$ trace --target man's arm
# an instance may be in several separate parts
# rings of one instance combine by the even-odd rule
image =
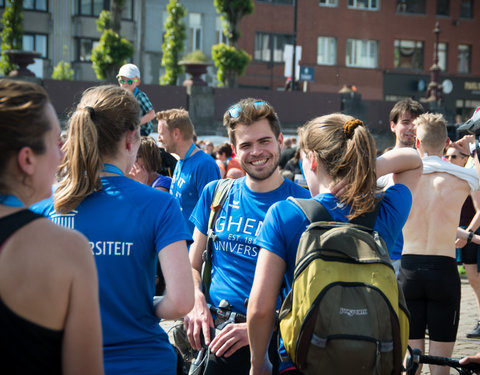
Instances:
[[[393,180],[395,184],[402,184],[408,187],[412,192],[423,172],[423,166],[421,158],[416,150],[408,148],[397,148],[399,149],[394,149],[385,153],[376,160],[376,170],[377,178],[389,173],[393,173]]]
[[[477,192],[472,192],[471,195],[472,201],[476,212],[474,216],[466,229],[467,231],[472,232],[476,232],[477,230],[480,226],[480,192],[476,191]],[[462,248],[467,244],[466,240],[461,238],[457,238],[455,245],[458,248]]]
[[[202,291],[202,279],[201,275],[202,263],[202,256],[203,252],[206,248],[207,240],[207,236],[202,233],[196,227],[193,234],[193,239],[194,241],[190,247],[189,254],[194,285],[194,308],[185,316],[184,321],[187,334],[190,343],[195,350],[199,350],[202,348],[200,335],[203,331],[206,346],[210,344],[210,327],[214,327],[212,316],[207,305],[206,298]]]
[[[268,359],[267,351],[273,329],[276,304],[286,267],[285,261],[277,255],[265,249],[261,249],[258,257],[254,280],[247,309],[247,319],[248,333],[251,356],[251,364],[250,375],[259,374],[263,375],[271,373],[271,365]]]
[[[141,126],[147,123],[155,118],[155,112],[152,108],[150,111],[145,114],[145,115],[140,118],[140,126]]]

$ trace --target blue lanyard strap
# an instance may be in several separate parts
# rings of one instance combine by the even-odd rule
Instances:
[[[24,207],[24,205],[20,200],[19,198],[14,195],[10,195],[2,194],[0,196],[0,204],[1,204],[13,207]]]
[[[184,161],[190,157],[192,153],[195,149],[196,147],[195,143],[192,143],[192,144],[186,154],[184,158],[185,159],[181,159]]]
[[[124,173],[116,166],[112,164],[105,163],[103,168],[102,171],[103,172],[115,174],[122,176],[124,176]]]

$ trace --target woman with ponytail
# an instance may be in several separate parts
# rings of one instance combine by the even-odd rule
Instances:
[[[54,195],[54,201],[45,207],[36,207],[54,221],[77,230],[87,237],[97,265],[102,326],[105,370],[106,374],[176,374],[176,356],[166,334],[158,324],[160,319],[175,319],[183,316],[193,308],[193,284],[185,241],[191,238],[178,205],[171,195],[137,182],[127,177],[136,159],[140,143],[139,110],[138,102],[132,94],[118,86],[99,86],[86,90],[69,122],[69,136],[64,146],[65,158],[59,169],[59,186]],[[154,302],[156,263],[158,258],[166,285],[165,294]]]
[[[362,122],[344,114],[332,114],[313,119],[299,129],[299,145],[302,168],[313,199],[322,204],[334,221],[346,222],[373,211],[379,205],[378,213],[374,228],[384,239],[388,248],[392,247],[408,217],[412,200],[411,192],[422,173],[422,161],[415,150],[405,148],[393,150],[376,159],[376,148],[374,139]],[[300,237],[310,223],[299,207],[290,201],[282,201],[273,205],[269,210],[255,244],[261,248],[257,263],[255,277],[248,305],[247,320],[252,362],[251,374],[269,374],[270,365],[265,354],[273,325],[275,308],[284,275],[288,285],[292,285],[296,254]],[[385,191],[383,195],[376,194],[376,178],[388,173],[393,173],[395,184]],[[297,374],[295,369],[286,370],[287,365],[283,364],[284,373]]]
[[[44,89],[35,84],[16,80],[0,79],[0,301],[0,374],[103,374],[102,343],[98,295],[98,286],[94,260],[87,239],[77,232],[57,226],[41,216],[30,211],[27,207],[50,196],[56,170],[63,155],[59,147],[60,135],[60,126],[54,110]]]

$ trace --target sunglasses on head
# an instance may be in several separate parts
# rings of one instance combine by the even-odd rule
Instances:
[[[136,79],[126,79],[126,80],[122,78],[118,78],[118,82],[121,84],[123,84],[127,83],[128,85],[132,85],[133,83],[139,81]]]
[[[238,118],[242,112],[243,108],[238,104],[237,104],[233,106],[228,110],[229,116],[231,118]],[[268,105],[268,103],[264,101],[259,100],[259,101],[254,102],[253,105],[257,110],[263,107],[263,105]]]

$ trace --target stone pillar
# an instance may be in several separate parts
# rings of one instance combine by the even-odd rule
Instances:
[[[197,135],[210,135],[217,134],[217,125],[215,121],[215,103],[214,88],[207,86],[198,86],[192,85],[187,87],[187,101],[189,114],[195,128]]]

